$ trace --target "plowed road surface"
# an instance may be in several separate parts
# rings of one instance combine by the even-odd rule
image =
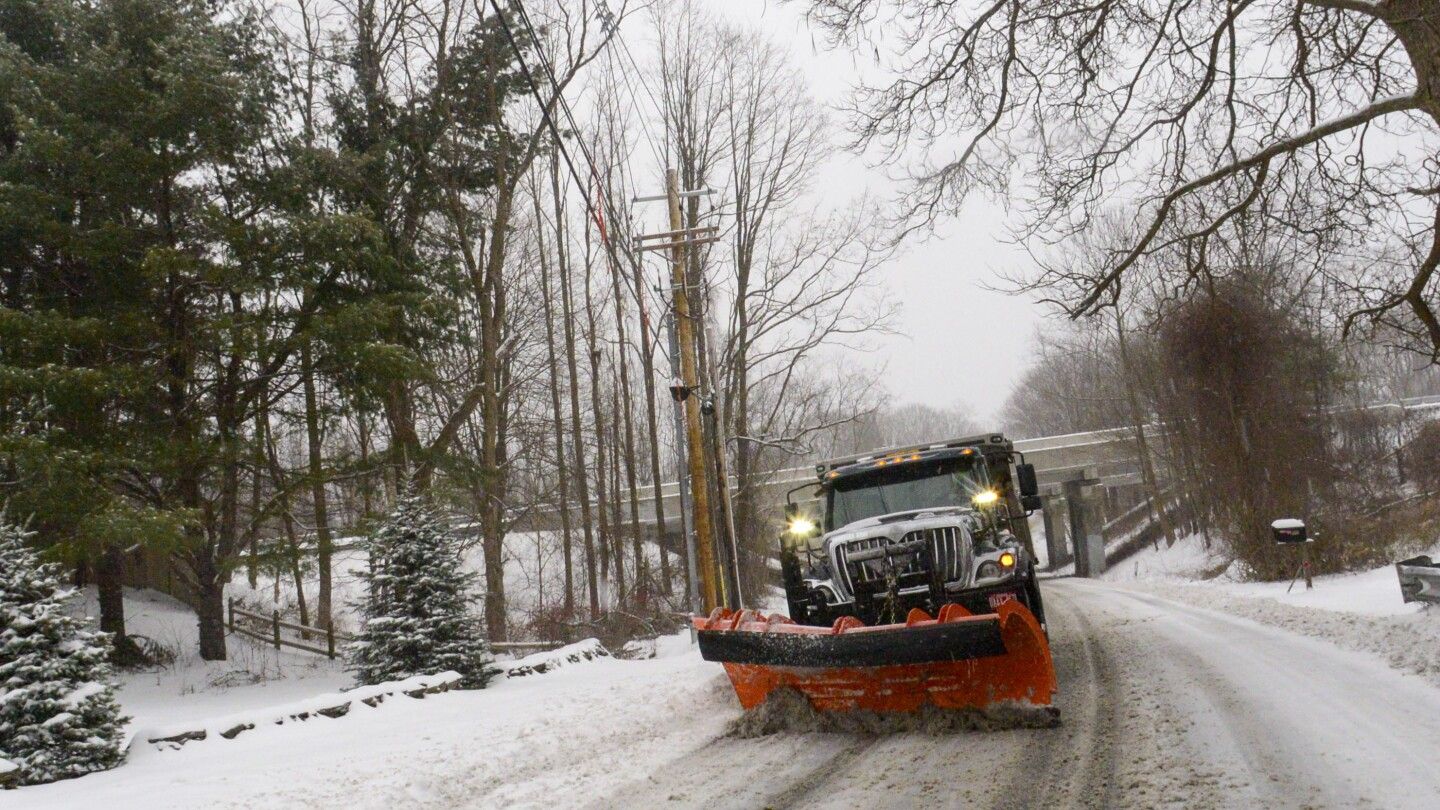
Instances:
[[[1250,622],[1086,580],[1048,582],[1047,607],[1061,693],[1062,728],[931,735],[911,734],[870,737],[783,734],[757,739],[719,738],[684,752],[645,778],[617,786],[594,802],[595,807],[818,808],[958,807],[975,808],[1101,807],[1440,808],[1440,692],[1414,676],[1401,675],[1370,657]]]

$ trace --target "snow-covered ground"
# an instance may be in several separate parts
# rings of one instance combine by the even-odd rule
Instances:
[[[690,651],[688,633],[661,639],[656,659],[629,661],[601,658],[539,675],[503,680],[482,691],[444,693],[421,700],[397,697],[336,719],[320,718],[277,726],[260,726],[231,740],[215,739],[188,743],[178,750],[158,750],[140,740],[132,750],[130,761],[117,770],[0,796],[4,807],[69,808],[104,805],[105,810],[215,807],[563,807],[653,773],[656,762],[715,738],[738,712],[722,673]]]
[[[209,807],[326,808],[653,807],[911,807],[921,805],[981,807],[1433,807],[1440,791],[1435,740],[1440,738],[1440,688],[1371,656],[1222,611],[1186,605],[1135,585],[1070,579],[1048,585],[1052,643],[1060,682],[1061,728],[880,736],[788,733],[751,740],[726,735],[739,710],[720,667],[701,661],[684,634],[663,638],[654,660],[592,660],[538,676],[505,680],[483,691],[443,693],[419,701],[397,697],[339,718],[258,726],[233,740],[209,739],[168,751],[140,744],[120,769],[2,795],[5,808],[70,808],[104,804],[106,810]],[[1273,603],[1318,616],[1334,613]]]
[[[179,722],[279,704],[339,689],[354,683],[341,664],[316,655],[276,650],[233,634],[228,639],[229,661],[202,662],[197,651],[197,624],[194,612],[180,601],[156,591],[126,589],[127,632],[148,637],[178,655],[173,663],[147,671],[122,673],[118,698],[126,714],[132,717],[131,730]],[[92,587],[76,605],[92,617],[98,615],[95,591]]]
[[[1044,806],[1157,807],[1434,807],[1440,800],[1440,612],[1401,604],[1393,568],[1316,579],[1316,589],[1198,577],[1220,565],[1195,537],[1146,552],[1108,572],[1104,581],[1062,580],[1045,584],[1063,728],[888,736],[783,734],[743,740],[725,734],[740,712],[721,667],[701,661],[685,633],[661,638],[653,660],[585,660],[541,675],[502,679],[486,690],[390,700],[337,718],[266,724],[283,706],[342,688],[351,681],[339,666],[309,655],[281,653],[232,637],[236,661],[214,664],[187,657],[156,673],[128,676],[120,697],[140,728],[224,725],[249,716],[257,726],[232,740],[211,738],[166,751],[138,740],[126,765],[108,773],[0,794],[2,807],[37,808],[302,807],[308,808],[657,806],[722,808],[779,807]],[[185,650],[193,646],[194,618],[185,607],[157,594],[137,593],[130,600],[132,629]]]
[[[1402,602],[1394,565],[1386,565],[1368,571],[1314,577],[1314,589],[1307,589],[1303,580],[1271,582],[1240,582],[1229,571],[1205,580],[1205,574],[1225,565],[1225,559],[1204,546],[1203,538],[1198,535],[1182,537],[1170,548],[1161,543],[1159,550],[1148,548],[1108,570],[1102,577],[1105,581],[1186,584],[1213,589],[1234,596],[1265,599],[1293,606],[1376,616],[1389,615],[1411,615],[1427,609],[1422,604]],[[1426,553],[1440,557],[1440,544]]]

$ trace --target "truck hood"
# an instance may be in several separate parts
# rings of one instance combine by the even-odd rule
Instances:
[[[833,530],[825,536],[825,540],[838,539],[847,539],[853,536],[869,536],[874,528],[917,520],[929,520],[937,518],[958,518],[966,514],[973,513],[974,509],[958,506],[943,506],[901,511],[855,521]]]

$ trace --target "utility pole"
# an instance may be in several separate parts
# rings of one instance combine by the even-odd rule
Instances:
[[[680,523],[685,546],[685,571],[687,607],[690,611],[698,613],[701,609],[698,595],[697,554],[695,535],[691,528],[693,509],[687,502],[686,490],[689,485],[687,470],[687,444],[684,440],[685,422],[681,403],[678,399],[672,412],[674,433],[677,438],[676,448],[678,463],[677,497],[680,505]],[[681,380],[680,354],[674,316],[672,312],[666,320],[672,380]]]
[[[672,388],[672,393],[685,411],[686,443],[693,522],[696,539],[695,566],[699,581],[703,612],[708,613],[720,604],[713,528],[709,498],[709,477],[705,460],[706,445],[701,421],[695,326],[691,311],[685,269],[686,248],[717,239],[715,227],[684,229],[681,213],[681,197],[707,193],[703,190],[680,192],[675,169],[666,169],[666,194],[662,197],[639,198],[637,202],[664,199],[668,202],[670,231],[640,236],[640,251],[670,249],[672,262],[671,283],[674,322],[678,347],[680,378]],[[651,239],[664,240],[656,244],[642,244]]]

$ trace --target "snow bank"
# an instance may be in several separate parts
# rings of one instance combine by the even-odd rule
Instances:
[[[1113,582],[1126,582],[1139,580],[1177,582],[1195,580],[1224,562],[1205,547],[1203,538],[1199,535],[1189,535],[1178,539],[1172,546],[1166,546],[1161,539],[1158,549],[1148,547],[1131,557],[1118,563],[1103,574],[1100,579]]]
[[[1173,546],[1147,549],[1104,573],[1102,579],[1113,582],[1140,582],[1194,585],[1223,592],[1234,596],[1269,600],[1292,606],[1368,616],[1399,616],[1414,615],[1422,610],[1422,604],[1403,602],[1394,565],[1388,564],[1367,571],[1313,577],[1314,588],[1306,590],[1303,579],[1295,581],[1257,582],[1240,581],[1228,571],[1212,578],[1205,578],[1225,564],[1225,559],[1206,550],[1199,534],[1179,539]]]
[[[133,718],[130,730],[171,726],[249,710],[261,710],[327,692],[337,692],[354,682],[341,661],[331,661],[322,656],[274,648],[232,633],[227,639],[229,661],[203,661],[197,653],[195,613],[188,605],[155,590],[125,588],[127,628],[132,635],[143,636],[176,654],[172,662],[148,670],[118,672],[119,688],[117,697],[125,714]],[[86,588],[83,602],[77,601],[77,610],[89,616],[98,616],[98,599],[94,587]]]
[[[137,732],[136,737],[164,747],[177,748],[188,741],[212,739],[216,736],[231,740],[245,731],[266,725],[280,725],[290,721],[303,721],[316,716],[335,718],[346,716],[356,703],[375,708],[387,697],[398,693],[418,698],[428,694],[450,689],[462,679],[456,672],[445,672],[434,675],[421,675],[402,680],[357,687],[342,693],[327,693],[261,710],[244,711],[212,718],[199,723],[186,723]]]
[[[547,673],[566,666],[611,656],[610,652],[596,639],[591,638],[552,650],[535,653],[504,664],[506,676],[512,678]]]
[[[740,710],[721,668],[703,661],[683,633],[662,639],[658,658],[635,662],[602,657],[538,677],[508,678],[480,691],[455,690],[426,700],[400,702],[404,710],[354,710],[341,722],[288,723],[283,733],[251,732],[221,744],[187,745],[179,751],[156,751],[146,744],[122,768],[80,779],[23,789],[18,795],[27,810],[104,806],[105,810],[163,810],[167,808],[342,807],[347,808],[578,807],[652,775],[675,757],[717,739]]]
[[[1346,649],[1379,655],[1395,668],[1415,673],[1440,687],[1440,624],[1434,610],[1420,610],[1404,615],[1397,612],[1380,615],[1370,615],[1282,603],[1272,599],[1238,595],[1224,588],[1205,585],[1188,585],[1131,583],[1130,587],[1174,600],[1236,616],[1330,642]],[[1389,573],[1394,592],[1388,596],[1399,604],[1398,587],[1392,567]]]

